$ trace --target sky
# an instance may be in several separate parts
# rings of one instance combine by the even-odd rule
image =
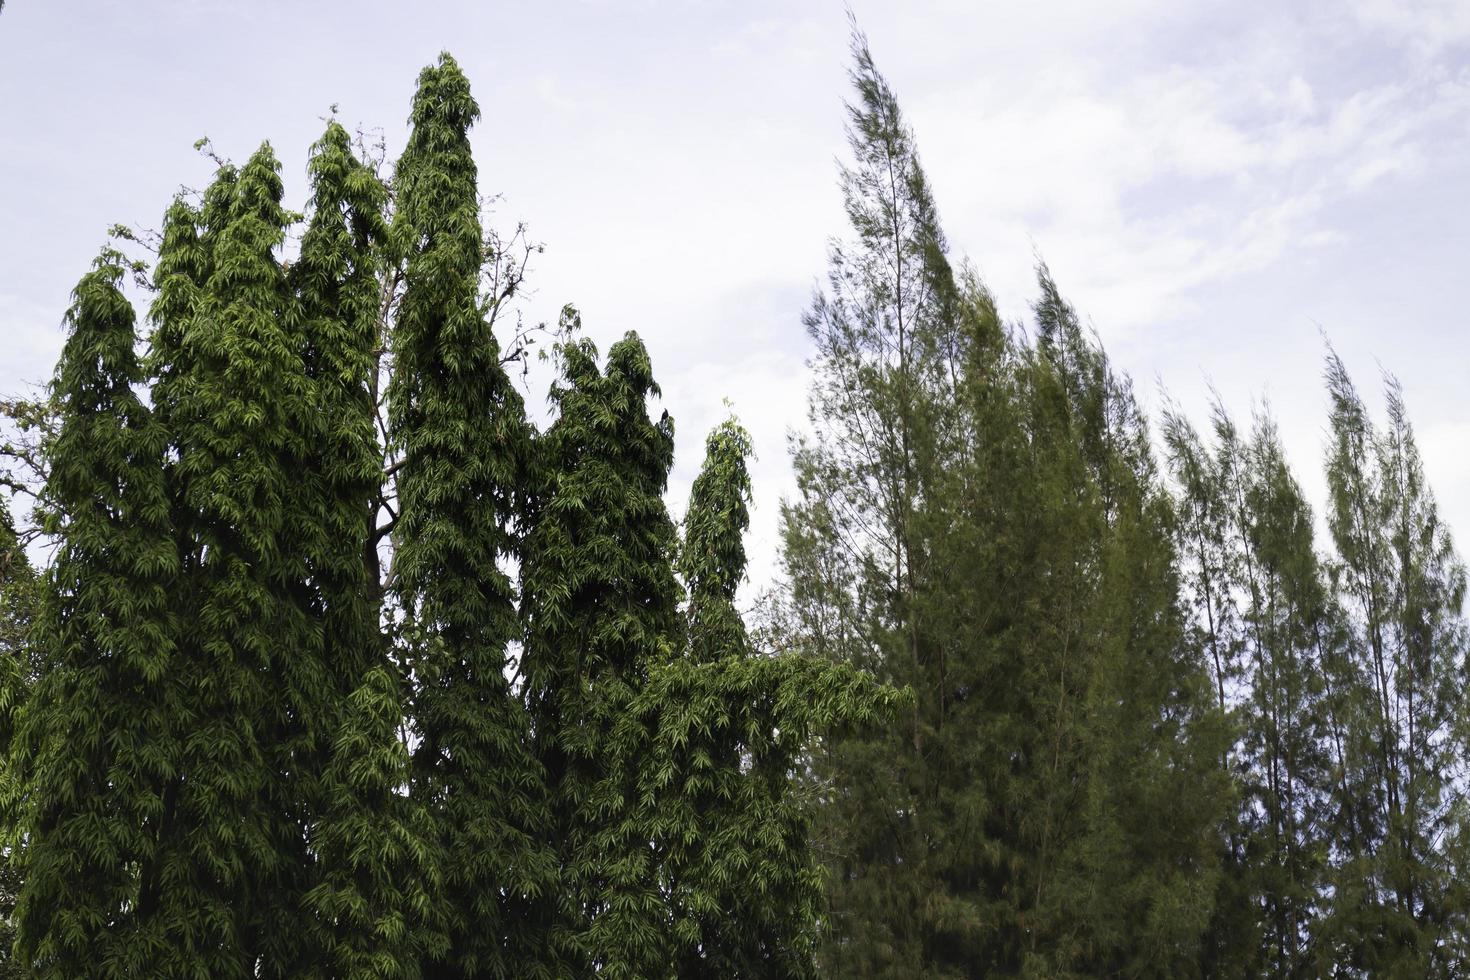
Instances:
[[[304,205],[306,152],[334,105],[345,124],[380,129],[392,157],[402,148],[416,73],[446,49],[462,64],[484,113],[473,135],[483,192],[499,195],[488,221],[507,230],[523,220],[546,249],[535,261],[522,315],[549,321],[570,301],[602,349],[631,329],[646,339],[678,437],[669,506],[681,514],[707,431],[733,409],[755,437],[752,592],[776,572],[778,501],[793,492],[787,434],[804,426],[809,344],[799,319],[824,273],[827,241],[844,230],[835,168],[842,154],[849,21],[839,0],[545,0],[540,3],[348,0],[8,0],[0,18],[0,393],[49,378],[69,293],[115,223],[155,229],[174,192],[206,184],[213,165],[192,147],[207,135],[218,154],[241,162],[266,138],[283,161],[289,205]],[[851,7],[911,123],[955,258],[973,263],[1011,321],[1027,318],[1039,255],[1153,411],[1167,394],[1202,420],[1213,388],[1237,417],[1269,402],[1308,498],[1322,504],[1326,400],[1319,378],[1328,337],[1375,408],[1383,370],[1400,378],[1443,516],[1470,541],[1470,331],[1470,0],[1153,0],[992,2],[988,0],[853,0]],[[542,413],[546,377],[530,378],[526,401]]]

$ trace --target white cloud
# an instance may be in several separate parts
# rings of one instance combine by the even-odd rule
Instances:
[[[1445,48],[1470,41],[1470,5],[1461,0],[1354,0],[1350,5],[1352,13],[1365,30],[1384,35],[1411,45],[1420,56],[1433,57]]]
[[[292,200],[303,199],[300,159],[323,107],[340,98],[348,117],[384,127],[397,148],[416,67],[449,45],[469,73],[486,114],[474,137],[485,191],[505,193],[503,219],[525,218],[548,247],[531,282],[533,318],[551,318],[568,299],[583,307],[589,333],[604,343],[632,327],[645,336],[679,432],[679,467],[670,498],[677,510],[727,395],[758,440],[754,566],[773,566],[776,501],[790,483],[784,435],[803,419],[805,339],[799,321],[828,236],[843,230],[831,161],[840,152],[846,25],[840,5],[797,8],[771,0],[497,6],[447,1],[406,20],[389,0],[289,5],[275,0],[269,17],[235,16],[213,0],[145,0],[103,6],[80,27],[55,4],[20,4],[0,37],[0,131],[26,134],[8,149],[18,179],[0,187],[0,216],[25,232],[0,240],[0,267],[12,270],[0,303],[0,382],[44,379],[60,342],[60,302],[109,221],[155,222],[173,185],[201,174],[186,146],[203,131],[237,154],[269,134],[285,155]],[[1470,206],[1470,80],[1455,47],[1470,40],[1470,3],[1460,0],[1183,4],[1159,0],[1053,0],[1000,7],[948,0],[895,5],[856,0],[857,14],[913,122],[953,246],[973,257],[1011,317],[1032,297],[1032,249],[1047,257],[1065,291],[1097,324],[1125,368],[1188,386],[1206,366],[1232,391],[1272,385],[1300,469],[1310,474],[1319,455],[1320,401],[1310,385],[1320,344],[1308,317],[1322,316],[1346,344],[1433,366],[1466,362],[1463,324],[1444,318],[1470,306],[1462,285],[1466,254],[1449,218]],[[1399,363],[1424,432],[1458,420],[1454,373],[1413,377]],[[175,56],[210,22],[225,23],[205,74]],[[1463,475],[1441,495],[1470,504]],[[1235,290],[1261,294],[1257,305],[1227,304]],[[96,102],[95,92],[110,91],[127,113]],[[1331,281],[1301,283],[1316,264]],[[97,160],[109,161],[106,180],[91,179]],[[1246,312],[1271,326],[1227,321]],[[51,120],[78,121],[61,135]]]
[[[1333,226],[1333,207],[1384,179],[1411,177],[1424,165],[1424,142],[1470,121],[1465,77],[1437,72],[1333,95],[1319,94],[1296,69],[1295,53],[1274,43],[1223,63],[1167,64],[1116,82],[1094,65],[1060,53],[1025,78],[981,79],[962,90],[927,93],[912,116],[956,244],[973,249],[984,267],[997,273],[1002,298],[1029,278],[1029,254],[1033,242],[1079,299],[1114,328],[1138,332],[1190,306],[1189,294],[1204,285],[1261,269],[1291,250],[1341,243],[1353,230]]]

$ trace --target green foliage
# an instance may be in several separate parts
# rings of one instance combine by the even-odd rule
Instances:
[[[831,246],[827,289],[819,293],[804,320],[817,351],[810,412],[815,438],[799,447],[794,461],[802,500],[784,512],[795,646],[873,672],[881,681],[912,688],[916,695],[901,724],[825,744],[815,761],[822,796],[821,833],[832,878],[825,965],[831,973],[882,975],[884,970],[940,969],[927,951],[922,922],[947,897],[928,860],[931,790],[925,757],[932,749],[949,667],[930,621],[933,575],[927,505],[960,432],[952,382],[962,344],[956,285],[924,172],[892,91],[876,69],[863,38],[854,36],[852,78],[858,97],[848,108],[848,135],[854,163],[841,169],[841,186],[854,237]]]
[[[672,423],[648,418],[646,399],[657,392],[647,352],[634,334],[611,347],[604,371],[591,343],[567,336],[553,426],[536,438],[506,372],[494,322],[524,274],[483,231],[468,129],[480,112],[448,55],[421,75],[408,146],[386,186],[334,120],[310,154],[311,202],[295,260],[282,258],[297,215],[285,209],[279,167],[267,144],[241,167],[222,161],[202,196],[178,196],[167,211],[153,271],[151,350],[141,363],[122,277],[143,267],[109,252],[80,286],[52,402],[5,405],[25,437],[5,454],[51,478],[39,492],[61,550],[43,589],[7,564],[1,715],[8,752],[0,801],[6,812],[7,884],[25,873],[16,913],[21,956],[41,976],[373,977],[810,975],[821,874],[806,843],[811,813],[796,791],[803,749],[819,731],[872,725],[903,702],[871,677],[814,657],[756,657],[733,600],[744,573],[749,437],[732,422],[714,433],[682,550],[662,500],[673,453]],[[693,591],[683,611],[676,564]]]
[[[23,784],[15,840],[25,842],[20,864],[25,880],[16,909],[18,958],[41,977],[133,976],[162,959],[171,940],[169,925],[158,913],[159,863],[165,852],[165,788],[179,770],[184,746],[176,726],[178,658],[170,599],[180,572],[164,481],[165,431],[132,389],[143,377],[135,351],[135,313],[119,288],[123,272],[118,256],[106,252],[78,284],[67,320],[70,332],[51,388],[60,411],[60,428],[48,451],[50,466],[46,497],[54,509],[50,529],[62,539],[35,630],[37,681],[17,720],[12,761]]]
[[[42,600],[41,581],[23,550],[5,499],[0,496],[0,754],[0,827],[8,829],[15,826],[14,810],[18,802],[19,778],[12,753],[16,719],[26,700],[36,674],[35,649],[32,633]],[[25,975],[19,959],[12,954],[15,932],[14,909],[22,878],[14,860],[16,842],[0,838],[0,979],[17,980]]]
[[[526,716],[506,677],[507,646],[519,630],[512,582],[500,562],[516,550],[517,494],[523,491],[529,432],[521,400],[500,365],[500,349],[478,287],[482,256],[475,168],[467,131],[480,112],[456,63],[445,54],[421,74],[411,117],[412,133],[394,177],[397,210],[392,233],[395,260],[402,263],[403,289],[392,334],[393,368],[389,391],[391,445],[399,457],[392,583],[411,642],[413,750],[411,798],[428,811],[442,882],[425,949],[441,976],[532,976],[546,940],[525,910],[535,897],[555,891],[551,858],[541,839],[547,819],[539,771],[528,751]]]
[[[311,880],[302,807],[315,791],[309,757],[327,678],[301,579],[303,572],[293,512],[298,496],[297,466],[304,453],[302,423],[312,407],[299,333],[300,315],[277,253],[293,216],[283,208],[279,165],[267,143],[239,170],[224,165],[204,196],[198,232],[175,231],[179,255],[160,254],[154,356],[164,363],[155,397],[169,429],[175,458],[169,470],[187,585],[179,613],[192,625],[180,638],[181,675],[194,713],[186,725],[185,754],[168,806],[173,849],[165,866],[167,917],[200,926],[180,931],[176,953],[222,977],[287,971],[310,950],[298,908]]]
[[[705,464],[693,483],[677,565],[689,595],[687,625],[690,654],[696,662],[708,662],[722,656],[745,653],[748,645],[744,623],[735,604],[736,594],[745,576],[746,560],[744,537],[750,522],[748,507],[752,492],[746,460],[752,453],[750,435],[732,418],[713,430],[707,439]]]
[[[812,809],[794,779],[811,739],[820,733],[845,734],[890,723],[907,703],[901,692],[878,685],[870,675],[819,658],[789,653],[770,657],[729,655],[705,663],[686,660],[657,669],[633,703],[632,714],[653,729],[653,745],[642,764],[642,792],[655,802],[647,824],[669,892],[673,949],[659,976],[806,977],[814,975],[817,929],[822,910],[822,868],[810,846]]]
[[[178,199],[168,212],[155,275],[152,412],[133,393],[146,376],[134,355],[133,313],[118,288],[124,266],[111,254],[78,289],[71,339],[55,387],[63,411],[45,492],[63,548],[54,569],[40,681],[18,738],[29,811],[21,816],[27,882],[20,905],[20,947],[42,975],[337,976],[360,968],[382,977],[409,974],[417,962],[403,934],[407,903],[422,895],[421,860],[398,789],[408,774],[396,727],[402,711],[365,560],[383,463],[373,434],[372,370],[378,272],[371,235],[382,227],[383,190],[349,153],[345,132],[334,126],[314,156],[315,213],[293,278],[275,255],[294,216],[282,208],[278,166],[267,145],[240,170],[224,164],[197,210]]]
[[[1324,927],[1331,853],[1353,845],[1333,824],[1348,797],[1338,694],[1346,684],[1340,652],[1338,612],[1328,596],[1321,563],[1313,544],[1312,514],[1289,471],[1271,418],[1262,411],[1247,442],[1218,403],[1214,413],[1215,450],[1212,455],[1186,420],[1175,411],[1164,420],[1171,465],[1181,486],[1180,548],[1192,570],[1191,587],[1197,613],[1196,637],[1212,661],[1217,702],[1234,714],[1233,748],[1221,761],[1239,786],[1238,808],[1225,832],[1222,888],[1207,959],[1216,976],[1305,976],[1317,968],[1311,933]]]
[[[1213,660],[1218,701],[1232,712],[1234,745],[1220,762],[1236,782],[1240,805],[1221,835],[1224,876],[1206,964],[1215,976],[1455,976],[1465,965],[1462,894],[1453,884],[1464,861],[1465,811],[1456,787],[1464,777],[1463,709],[1459,706],[1466,638],[1460,613],[1465,575],[1427,488],[1398,385],[1387,385],[1388,427],[1374,426],[1340,359],[1329,353],[1326,385],[1332,406],[1327,467],[1332,554],[1317,554],[1311,514],[1287,468],[1273,422],[1262,412],[1247,440],[1216,404],[1213,453],[1176,410],[1166,418],[1165,435],[1182,499],[1179,539],[1191,571],[1197,638]]]
[[[897,692],[844,665],[795,653],[766,656],[754,652],[735,602],[747,566],[742,536],[749,523],[750,478],[745,463],[752,450],[749,434],[732,419],[720,424],[707,438],[705,463],[692,488],[678,565],[688,590],[686,653],[671,664],[655,667],[631,710],[654,730],[652,750],[639,776],[642,793],[655,801],[649,826],[673,915],[672,976],[801,977],[813,975],[817,923],[821,913],[821,865],[809,846],[812,811],[793,780],[811,737],[820,732],[852,732],[890,721],[903,701]]]
[[[665,413],[656,423],[647,416],[646,399],[658,393],[647,352],[635,333],[610,348],[605,372],[598,367],[596,346],[576,336],[577,315],[569,309],[562,320],[567,338],[557,346],[562,378],[551,390],[558,417],[537,443],[539,469],[523,560],[524,670],[537,755],[544,767],[551,812],[547,835],[563,873],[557,889],[545,896],[543,916],[549,925],[555,972],[579,975],[595,970],[617,977],[661,977],[671,961],[667,917],[648,829],[653,801],[638,792],[638,774],[649,743],[648,727],[631,708],[654,667],[672,660],[679,643],[678,586],[673,570],[675,531],[662,499],[673,452],[672,422]]]
[[[996,857],[979,865],[993,898],[972,923],[996,930],[971,936],[998,969],[1032,975],[1183,976],[1193,974],[1213,888],[1214,828],[1223,813],[1225,782],[1216,769],[1222,733],[1194,648],[1184,642],[1169,502],[1157,484],[1146,427],[1125,378],[1117,376],[1042,266],[1036,347],[1014,346],[1009,377],[993,370],[991,383],[1010,390],[1010,404],[980,392],[978,438],[997,445],[982,449],[981,470],[966,477],[994,495],[989,504],[969,505],[964,539],[952,545],[985,557],[989,538],[992,566],[981,573],[991,592],[944,597],[964,621],[987,624],[976,665],[987,680],[963,688],[992,744],[974,773],[985,795],[969,790],[971,805],[983,806],[986,850]]]
[[[1343,694],[1344,768],[1357,793],[1342,803],[1351,834],[1332,882],[1334,914],[1323,942],[1323,959],[1378,976],[1455,976],[1465,967],[1464,912],[1456,905],[1454,884],[1460,878],[1466,814],[1460,787],[1466,774],[1463,697],[1466,633],[1461,613],[1467,577],[1427,486],[1399,386],[1390,378],[1387,385],[1388,426],[1374,427],[1340,359],[1330,352],[1326,379],[1332,407],[1327,471],[1329,499],[1328,523],[1337,555],[1329,566],[1332,586],[1344,608],[1348,678]]]
[[[1003,326],[990,293],[949,251],[911,133],[861,34],[854,37],[848,162],[839,174],[851,234],[831,244],[828,276],[804,319],[815,347],[810,436],[795,447],[798,497],[782,509],[786,587],[754,639],[737,604],[751,514],[750,435],[732,418],[711,432],[680,536],[663,503],[675,445],[647,349],[631,331],[601,356],[565,308],[549,428],[537,433],[504,366],[525,353],[496,334],[525,270],[485,228],[469,132],[481,112],[448,54],[420,74],[406,150],[386,183],[335,120],[311,150],[308,214],[291,213],[270,145],[168,207],[153,269],[150,350],[142,359],[124,280],[145,268],[109,249],[75,289],[64,352],[46,399],[0,403],[20,436],[1,447],[4,486],[33,492],[56,554],[38,574],[0,499],[0,946],[0,977],[436,978],[523,977],[1458,977],[1470,969],[1463,566],[1439,517],[1397,382],[1387,382],[1387,422],[1375,426],[1336,354],[1329,355],[1328,552],[1266,411],[1243,433],[1217,402],[1206,438],[1175,408],[1165,413],[1161,439],[1176,495],[1165,492],[1138,400],[1041,265],[1032,332]]]
[[[1195,650],[1184,641],[1169,502],[1157,483],[1146,428],[1126,383],[1086,337],[1043,266],[1035,346],[1007,336],[982,285],[951,270],[926,183],[894,98],[858,37],[849,132],[855,163],[841,174],[854,239],[833,246],[828,291],[818,296],[806,321],[818,351],[811,411],[816,436],[795,454],[801,500],[784,511],[793,641],[916,692],[904,725],[827,743],[814,761],[823,800],[818,826],[832,876],[823,968],[832,975],[1184,976],[1194,969],[1213,891],[1214,830],[1224,810],[1226,783],[1216,769],[1223,731]]]
[[[421,843],[426,832],[421,811],[396,791],[409,782],[408,753],[396,735],[403,720],[404,691],[380,625],[381,606],[375,553],[375,513],[383,479],[383,455],[375,434],[376,347],[378,343],[387,189],[353,153],[348,133],[333,120],[313,150],[309,168],[313,183],[310,220],[289,279],[299,303],[301,354],[312,407],[302,422],[309,428],[298,462],[291,535],[313,618],[321,623],[312,651],[326,669],[309,745],[303,751],[323,773],[322,785],[315,790],[308,837],[320,874],[307,895],[324,928],[314,965],[324,976],[413,977],[419,969],[411,931],[437,873]]]

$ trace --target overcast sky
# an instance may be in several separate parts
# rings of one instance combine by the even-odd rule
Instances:
[[[467,71],[485,118],[473,133],[484,191],[505,195],[491,220],[505,228],[522,219],[548,248],[536,267],[527,316],[552,319],[563,302],[575,302],[602,348],[630,328],[645,336],[679,437],[671,504],[680,513],[708,431],[731,403],[757,440],[754,576],[765,579],[775,564],[777,500],[791,489],[785,434],[804,419],[806,339],[799,318],[824,268],[826,238],[843,230],[834,165],[843,148],[841,101],[847,97],[847,15],[836,0],[642,0],[524,3],[349,0],[8,0],[0,26],[0,392],[49,377],[69,291],[115,222],[154,228],[179,185],[203,186],[213,167],[190,147],[202,135],[236,161],[269,138],[283,161],[290,204],[305,201],[305,154],[334,102],[345,123],[380,127],[396,156],[417,71],[447,48]],[[1210,380],[1239,415],[1267,398],[1277,414],[1300,480],[1320,503],[1326,402],[1319,383],[1325,330],[1376,407],[1379,365],[1401,377],[1432,481],[1451,525],[1470,539],[1470,62],[1470,0],[944,2],[854,0],[853,8],[912,123],[953,250],[972,259],[1011,319],[1026,316],[1038,253],[1152,407],[1162,382],[1190,412],[1203,415]],[[527,401],[540,410],[545,387],[537,383]]]

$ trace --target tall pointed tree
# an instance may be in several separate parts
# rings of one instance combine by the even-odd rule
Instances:
[[[304,823],[315,777],[307,758],[324,688],[324,667],[312,644],[316,629],[304,600],[291,511],[309,398],[298,335],[299,313],[277,253],[292,217],[283,207],[279,164],[266,144],[240,170],[225,165],[203,199],[198,232],[186,228],[192,216],[178,204],[170,215],[158,268],[160,291],[155,310],[156,403],[171,437],[175,458],[170,469],[186,586],[178,595],[182,615],[197,625],[180,644],[181,675],[191,699],[183,766],[165,804],[177,848],[166,857],[158,899],[184,924],[174,946],[181,963],[190,957],[221,977],[292,971],[307,941],[297,909],[312,880]]]
[[[1175,484],[1175,531],[1181,566],[1181,584],[1186,607],[1187,641],[1202,652],[1208,666],[1216,708],[1228,725],[1227,743],[1219,760],[1219,770],[1228,776],[1233,792],[1232,805],[1220,828],[1221,873],[1212,921],[1205,937],[1202,964],[1207,975],[1222,978],[1253,976],[1258,963],[1261,918],[1252,894],[1253,874],[1246,852],[1240,822],[1245,801],[1243,764],[1238,747],[1240,736],[1240,692],[1245,671],[1238,604],[1237,562],[1234,557],[1230,499],[1217,458],[1179,407],[1171,403],[1163,414],[1161,431],[1167,465]]]
[[[707,437],[705,462],[693,484],[684,523],[684,534],[677,565],[688,592],[687,631],[690,657],[697,662],[709,662],[728,656],[744,656],[748,651],[748,636],[735,599],[745,577],[746,559],[744,536],[750,525],[749,505],[752,489],[747,460],[753,451],[749,433],[732,418],[715,428]]]
[[[175,612],[169,604],[179,569],[164,481],[165,432],[133,389],[143,378],[136,352],[135,313],[119,287],[125,271],[116,253],[105,253],[77,286],[67,320],[70,332],[52,387],[60,412],[60,430],[48,453],[51,465],[46,495],[56,509],[51,529],[64,542],[50,574],[47,602],[39,628],[40,680],[18,724],[16,751],[24,802],[19,816],[25,881],[17,909],[19,958],[39,977],[135,977],[159,963],[180,925],[163,914],[138,871],[154,868],[167,827],[163,788],[180,772],[184,746],[177,716]]]
[[[301,444],[301,505],[292,512],[299,524],[297,548],[306,566],[301,577],[312,581],[314,612],[324,620],[325,657],[337,678],[333,686],[339,693],[354,690],[367,670],[387,662],[368,573],[375,564],[367,554],[383,477],[383,460],[375,429],[372,388],[378,332],[387,189],[353,153],[349,133],[334,119],[313,149],[308,169],[312,180],[311,212],[297,261],[290,267],[290,284],[300,304],[298,337],[311,405],[307,421],[313,430]]]
[[[15,809],[20,800],[20,785],[14,736],[16,719],[35,680],[36,643],[33,632],[41,602],[40,580],[23,549],[6,500],[0,496],[0,828],[8,835],[16,826]],[[0,979],[23,980],[26,970],[13,951],[15,932],[14,913],[21,882],[16,851],[19,842],[0,837]]]
[[[570,337],[558,346],[562,378],[551,390],[558,417],[537,444],[540,468],[523,561],[526,694],[533,721],[536,751],[544,766],[551,806],[550,837],[563,875],[557,892],[546,896],[551,941],[560,972],[581,975],[595,970],[611,977],[664,977],[672,963],[667,913],[650,832],[652,801],[639,792],[637,769],[649,745],[648,727],[631,708],[652,669],[676,656],[680,630],[677,581],[674,576],[675,530],[662,500],[673,451],[672,423],[666,413],[656,422],[649,418],[646,399],[658,393],[648,355],[639,337],[631,333],[610,348],[604,373],[589,339]],[[565,312],[563,329],[575,334],[575,312]]]
[[[1335,815],[1350,799],[1333,694],[1352,682],[1340,657],[1339,622],[1314,545],[1312,514],[1290,472],[1271,416],[1259,411],[1249,439],[1242,437],[1217,399],[1213,414],[1214,446],[1212,452],[1176,410],[1166,418],[1166,436],[1181,498],[1180,543],[1192,570],[1190,581],[1199,640],[1214,668],[1217,695],[1233,714],[1232,749],[1222,763],[1237,785],[1237,807],[1225,832],[1222,887],[1205,964],[1212,976],[1304,976],[1319,968],[1314,935],[1323,931],[1330,856],[1347,852],[1349,844]]]
[[[794,460],[802,499],[785,513],[793,594],[806,649],[830,648],[844,663],[873,670],[879,680],[913,688],[917,695],[902,726],[828,742],[817,761],[819,770],[853,805],[828,808],[823,833],[840,862],[830,887],[833,937],[864,936],[856,945],[894,963],[924,962],[923,910],[938,887],[929,872],[927,823],[932,810],[915,802],[930,791],[925,755],[931,750],[941,710],[944,666],[927,620],[934,577],[924,508],[945,463],[945,440],[956,360],[956,287],[929,185],[894,93],[873,62],[865,37],[854,31],[851,78],[857,97],[846,107],[850,162],[840,168],[840,182],[851,235],[831,243],[826,288],[818,293],[804,321],[816,350],[810,412],[814,437],[798,446]],[[838,974],[876,968],[840,958],[828,964]],[[833,953],[855,948],[834,937]]]
[[[1335,930],[1335,959],[1383,976],[1452,976],[1465,953],[1451,926],[1458,916],[1447,900],[1460,869],[1454,859],[1465,831],[1466,809],[1451,789],[1466,777],[1463,741],[1451,734],[1463,730],[1462,686],[1467,641],[1461,611],[1467,578],[1427,485],[1399,387],[1391,378],[1387,386],[1388,424],[1382,431],[1373,425],[1339,357],[1329,351],[1326,380],[1332,407],[1327,469],[1329,496],[1328,522],[1337,553],[1332,569],[1334,586],[1350,615],[1350,648],[1361,687],[1352,702],[1361,711],[1356,756],[1367,792],[1355,802],[1355,825],[1361,841],[1332,884],[1336,917],[1349,925]]]
[[[1324,578],[1314,547],[1312,514],[1287,467],[1275,426],[1268,415],[1260,414],[1248,447],[1242,491],[1236,494],[1247,598],[1246,616],[1252,647],[1253,679],[1247,717],[1245,755],[1251,764],[1247,798],[1256,802],[1247,825],[1246,849],[1256,864],[1265,935],[1259,970],[1285,977],[1308,975],[1312,969],[1311,926],[1321,913],[1332,840],[1330,834],[1334,762],[1330,741],[1330,691],[1341,670],[1333,649],[1320,641],[1333,627]]]
[[[326,976],[415,976],[419,965],[411,944],[411,910],[425,904],[435,871],[416,862],[421,810],[397,792],[408,783],[408,755],[396,734],[403,721],[404,690],[380,624],[381,609],[373,548],[376,513],[383,482],[383,451],[376,438],[374,390],[387,191],[372,171],[354,156],[348,132],[334,119],[313,149],[309,167],[313,184],[310,220],[289,279],[301,306],[299,340],[311,403],[292,516],[305,604],[320,629],[313,654],[323,659],[325,684],[311,751],[323,779],[314,796],[309,835],[318,868],[310,897],[326,931],[310,960]]]
[[[820,901],[820,868],[808,844],[810,817],[792,777],[811,734],[861,722],[890,705],[850,672],[825,661],[793,654],[756,655],[735,600],[747,566],[743,536],[749,525],[750,478],[745,462],[751,451],[750,435],[732,419],[715,428],[707,438],[705,463],[692,487],[678,566],[688,591],[686,653],[676,661],[655,671],[638,700],[638,709],[657,728],[653,750],[642,766],[645,791],[657,801],[654,833],[674,924],[674,976],[802,977],[811,975]]]
[[[1187,975],[1194,970],[1214,888],[1215,832],[1224,813],[1226,785],[1216,766],[1226,743],[1199,651],[1184,641],[1170,503],[1158,482],[1147,428],[1126,378],[1115,373],[1103,349],[1084,335],[1075,313],[1041,267],[1037,342],[1030,367],[1026,410],[1041,464],[1035,482],[1045,506],[1031,601],[1060,603],[1018,634],[1022,643],[1041,641],[1025,657],[1037,683],[1028,711],[1042,721],[1043,745],[1022,752],[1043,761],[1022,782],[1021,844],[1029,853],[1028,888],[1035,906],[1018,921],[1029,926],[1024,961],[1033,969],[1080,974]]]
[[[528,433],[522,402],[500,363],[500,352],[479,287],[483,247],[475,171],[467,132],[480,113],[459,66],[446,54],[421,74],[412,109],[410,139],[394,175],[397,211],[392,236],[405,283],[392,336],[393,372],[389,393],[392,446],[398,455],[392,584],[412,647],[414,752],[411,796],[429,811],[443,874],[441,925],[428,941],[431,961],[453,976],[511,975],[538,961],[545,942],[520,910],[531,897],[555,890],[542,840],[545,812],[536,765],[528,753],[525,714],[507,679],[507,647],[518,631],[514,586],[502,563],[515,549],[516,496],[525,474]]]
[[[983,286],[950,270],[933,203],[894,98],[858,37],[849,130],[855,164],[841,175],[854,240],[833,246],[828,291],[818,296],[806,320],[817,349],[811,413],[816,433],[795,454],[801,500],[784,514],[796,639],[915,690],[914,708],[900,730],[828,742],[815,760],[823,795],[822,840],[832,872],[824,968],[834,974],[964,976],[976,970],[1065,976],[1122,971],[1166,976],[1193,969],[1213,890],[1214,831],[1223,815],[1225,782],[1216,769],[1224,735],[1195,648],[1184,641],[1169,503],[1158,484],[1147,430],[1127,383],[1083,332],[1043,266],[1035,347],[1005,335]]]

